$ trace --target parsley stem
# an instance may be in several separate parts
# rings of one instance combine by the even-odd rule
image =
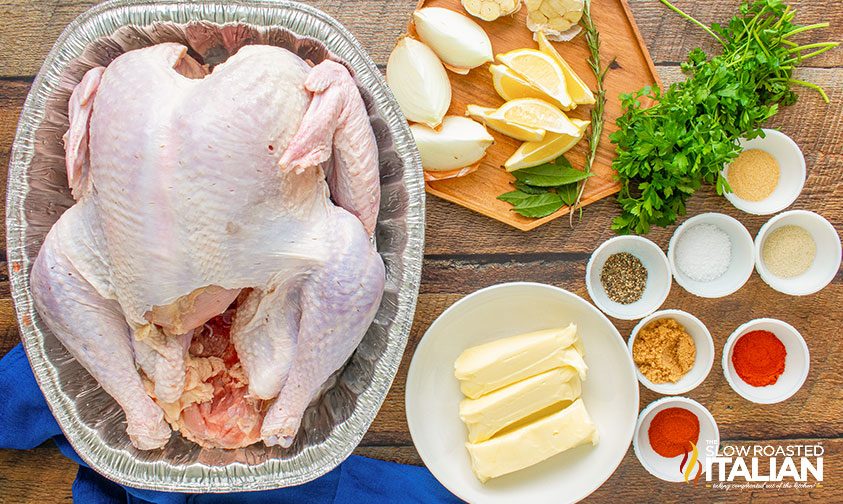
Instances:
[[[826,28],[831,25],[827,22],[822,22],[824,23],[819,23],[811,25],[802,26],[794,29],[784,34],[782,38],[789,38],[794,35],[807,31],[820,28]]]
[[[787,82],[795,84],[812,89],[818,92],[821,96],[825,103],[829,103],[830,101],[828,96],[822,87],[818,85],[809,82],[793,79],[788,79]]]
[[[659,0],[659,1],[678,14],[687,20],[694,23],[700,27],[713,37],[724,46],[726,45],[724,41],[712,30],[707,26],[702,23],[691,16],[672,4],[667,0]]]
[[[828,50],[832,48],[837,47],[840,43],[832,42],[822,42],[818,43],[813,43],[795,47],[787,50],[788,53],[799,52],[803,50],[809,49],[822,48],[827,48],[824,50]]]
[[[831,43],[816,51],[803,55],[798,55],[798,57],[792,58],[785,61],[787,62],[797,62],[805,60],[811,58],[828,51],[834,48],[839,46],[839,43]]]

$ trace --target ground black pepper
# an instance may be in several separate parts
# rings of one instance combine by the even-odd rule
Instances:
[[[605,262],[600,275],[600,281],[609,298],[613,301],[623,304],[630,304],[639,300],[644,292],[648,275],[647,270],[638,258],[627,252],[612,254]]]

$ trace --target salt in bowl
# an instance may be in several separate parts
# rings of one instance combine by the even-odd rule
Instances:
[[[751,235],[745,227],[737,220],[727,215],[719,213],[704,213],[688,219],[676,229],[670,241],[667,255],[672,269],[674,279],[687,291],[697,296],[705,298],[719,298],[732,294],[743,286],[751,275],[755,262],[755,249]],[[683,234],[698,224],[712,224],[728,235],[731,243],[731,258],[728,268],[720,277],[710,281],[699,281],[690,277],[678,267],[676,255],[676,248]]]

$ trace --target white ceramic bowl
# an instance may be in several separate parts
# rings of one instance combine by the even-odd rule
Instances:
[[[766,318],[751,320],[737,328],[728,339],[723,349],[722,365],[725,377],[732,389],[745,399],[760,404],[771,404],[781,402],[793,396],[802,386],[807,378],[810,366],[810,356],[808,347],[802,336],[792,325],[776,319]],[[761,387],[755,387],[744,382],[737,373],[732,362],[733,349],[735,344],[742,335],[755,330],[765,330],[774,333],[785,347],[787,353],[785,363],[785,370],[779,377],[775,384]]]
[[[653,450],[649,441],[648,430],[653,419],[657,413],[667,408],[678,407],[689,410],[698,417],[700,425],[700,432],[697,445],[698,451],[698,459],[702,466],[703,474],[700,479],[705,479],[706,460],[708,456],[715,456],[720,442],[719,430],[716,422],[710,412],[698,402],[684,397],[666,397],[655,401],[648,405],[639,415],[633,440],[634,451],[641,465],[652,475],[665,481],[674,482],[684,482],[684,474],[679,470],[683,455],[671,458],[663,457]],[[693,470],[691,477],[695,477],[697,470]]]
[[[719,213],[704,213],[688,219],[676,229],[669,243],[668,256],[674,279],[687,291],[697,296],[705,298],[719,298],[732,294],[743,286],[751,275],[755,262],[755,249],[751,235],[745,227],[737,220],[727,215]],[[703,282],[692,279],[679,269],[675,256],[675,249],[683,233],[694,226],[700,224],[712,224],[718,227],[729,236],[731,243],[731,262],[726,272],[720,278],[707,282]]]
[[[463,500],[473,503],[552,503],[575,502],[589,495],[611,476],[627,452],[634,431],[638,407],[638,385],[633,364],[622,338],[609,319],[581,297],[557,287],[533,283],[509,283],[482,289],[458,301],[433,322],[416,348],[408,373],[405,396],[408,425],[414,443],[424,463],[444,486]],[[463,397],[454,374],[454,361],[466,348],[500,338],[537,330],[566,325],[571,322],[577,323],[585,351],[585,360],[589,367],[587,379],[583,383],[582,399],[597,426],[600,438],[597,446],[582,446],[554,456],[534,466],[482,483],[472,473],[469,456],[464,446],[468,432],[458,416],[458,404]]]
[[[780,168],[780,173],[778,183],[772,194],[760,201],[749,201],[739,198],[734,192],[725,194],[726,199],[737,208],[748,213],[758,215],[769,215],[780,211],[788,207],[797,199],[803,188],[806,177],[806,166],[804,156],[798,145],[785,134],[773,129],[763,129],[765,137],[758,137],[751,140],[741,139],[740,144],[743,150],[758,149],[766,152],[776,159]],[[728,180],[728,165],[722,171]]]
[[[833,225],[823,217],[815,213],[802,210],[793,210],[776,215],[761,227],[755,239],[756,269],[761,277],[769,286],[778,291],[786,294],[800,296],[812,294],[824,288],[834,279],[841,265],[841,241]],[[816,244],[816,255],[812,265],[805,273],[791,278],[784,278],[776,276],[768,270],[763,261],[762,253],[764,241],[769,234],[776,229],[786,225],[795,225],[803,228],[810,233]]]
[[[664,253],[658,245],[643,237],[628,235],[611,238],[604,242],[592,254],[586,267],[586,287],[593,302],[606,314],[615,318],[626,320],[640,319],[657,310],[664,302],[670,292],[671,284],[670,266]],[[642,297],[636,302],[624,305],[611,300],[606,293],[600,280],[601,271],[606,260],[614,253],[627,252],[637,257],[648,271],[647,283]]]
[[[641,320],[634,328],[628,340],[628,348],[631,356],[632,354],[633,344],[640,330],[652,321],[668,318],[672,318],[682,325],[693,339],[696,350],[695,360],[692,368],[681,379],[674,383],[654,383],[644,376],[636,366],[636,371],[639,382],[649,389],[657,393],[668,395],[673,395],[685,393],[695,388],[703,382],[710,372],[713,364],[715,351],[712,337],[706,326],[696,317],[684,311],[672,309],[659,311]]]

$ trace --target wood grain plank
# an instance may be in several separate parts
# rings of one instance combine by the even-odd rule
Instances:
[[[0,31],[0,47],[5,48],[0,53],[0,77],[34,76],[48,52],[63,29],[78,15],[99,2],[95,0],[0,0],[0,17],[3,21]],[[415,4],[415,0],[367,0],[351,2],[340,0],[312,0],[308,3],[330,14],[352,31],[376,62],[384,64],[395,41],[404,32],[409,15]],[[372,20],[387,20],[390,22],[372,22]]]
[[[711,53],[717,51],[717,43],[701,29],[687,22],[656,0],[630,0],[636,19],[653,58],[658,63],[677,63],[685,61],[687,53],[695,47],[701,47]],[[832,26],[824,30],[817,30],[804,34],[796,39],[799,43],[809,43],[840,40],[840,28],[843,24],[843,5],[839,2],[820,2],[793,1],[785,3],[791,4],[796,11],[796,24],[807,25],[828,21]],[[725,24],[737,13],[740,2],[736,0],[728,1],[698,2],[689,0],[671,0],[672,3],[705,24],[718,23]],[[808,65],[818,67],[843,67],[843,51],[839,48],[807,61]]]
[[[77,15],[99,2],[93,0],[0,0],[0,19],[5,20],[0,30],[0,47],[12,49],[0,52],[0,77],[34,76],[59,34]],[[352,3],[341,0],[311,0],[309,3],[324,10],[347,26],[363,44],[377,63],[384,64],[395,41],[403,32],[416,0],[359,0]],[[699,46],[709,49],[715,48],[702,30],[696,29],[655,0],[629,0],[642,34],[656,63],[681,62],[691,48]],[[843,5],[839,2],[814,2],[792,2],[799,10],[797,19],[802,25],[826,21],[838,29],[843,23]],[[682,0],[676,4],[703,22],[726,22],[737,10],[737,2],[732,0],[720,0],[712,2],[693,2]],[[832,51],[810,61],[811,66],[830,67],[843,67],[843,50]],[[832,39],[833,28],[821,33],[811,34],[803,38],[806,43]],[[385,20],[389,22],[371,22],[371,20]]]
[[[48,442],[34,449],[25,451],[9,450],[0,450],[0,504],[72,502],[71,483],[75,478],[78,466],[72,461],[63,456],[52,442]]]
[[[835,418],[843,405],[843,371],[833,358],[843,350],[837,336],[841,312],[836,303],[843,297],[843,275],[838,274],[832,286],[810,298],[791,298],[771,291],[756,275],[736,295],[724,300],[700,300],[675,287],[665,305],[695,312],[711,329],[718,353],[731,330],[749,318],[773,314],[794,324],[803,332],[812,351],[811,373],[805,386],[791,401],[779,406],[755,406],[739,398],[726,386],[718,360],[705,383],[689,395],[709,406],[719,422],[723,439],[832,438],[823,441],[829,453],[826,462],[827,487],[809,491],[730,493],[664,484],[646,474],[630,451],[613,477],[589,501],[709,502],[713,501],[794,502],[798,501],[843,502],[843,487],[832,483],[839,480],[843,463],[843,419]],[[407,368],[413,349],[432,320],[456,300],[474,289],[502,281],[530,279],[552,283],[585,295],[582,279],[588,254],[602,241],[612,235],[608,228],[616,209],[613,201],[605,200],[586,208],[585,220],[572,231],[563,219],[526,234],[436,198],[428,198],[426,258],[422,290],[408,350],[386,402],[356,454],[407,463],[421,463],[407,432],[403,398]],[[804,192],[794,207],[820,211],[840,229],[843,222],[843,50],[837,50],[810,61],[811,68],[799,70],[799,77],[826,86],[834,103],[825,107],[813,93],[803,91],[799,106],[784,108],[772,123],[796,139],[804,148],[810,175]],[[57,36],[70,20],[96,2],[89,0],[0,0],[0,155],[0,165],[5,166],[20,111],[31,80]],[[28,451],[0,451],[0,503],[70,501],[70,484],[77,469],[50,444]],[[365,0],[352,3],[339,0],[311,1],[348,26],[382,66],[397,37],[402,33],[415,0]],[[631,7],[663,80],[669,83],[681,77],[675,63],[683,60],[688,50],[699,45],[712,49],[703,32],[684,22],[655,0],[630,0]],[[719,210],[740,218],[754,235],[765,219],[739,213],[720,197],[706,190],[689,204],[689,214]],[[829,21],[838,29],[843,25],[843,3],[795,1],[801,23]],[[16,343],[18,334],[7,283],[0,277],[0,356]],[[726,20],[736,11],[736,0],[697,2],[682,0],[677,4],[704,21]],[[665,248],[672,228],[653,232],[650,237]],[[806,42],[828,39],[832,29],[806,38]],[[616,321],[624,338],[634,324]],[[642,406],[658,396],[642,389]]]
[[[822,444],[827,454],[824,459],[824,485],[811,489],[792,489],[734,490],[728,491],[706,487],[704,480],[699,486],[665,483],[648,474],[637,461],[631,449],[611,478],[584,502],[682,502],[696,503],[725,502],[781,503],[790,502],[843,502],[843,487],[834,483],[840,479],[843,462],[843,439],[768,439],[763,442],[774,446],[785,446],[789,444]],[[33,450],[24,452],[0,449],[0,504],[28,502],[71,502],[70,483],[75,475],[76,465],[64,457],[51,442]],[[412,445],[383,447],[362,445],[355,450],[355,454],[406,464],[421,465],[422,461]],[[724,443],[738,447],[754,444],[743,440],[729,440],[724,438]],[[768,463],[761,460],[760,471],[768,470]]]

